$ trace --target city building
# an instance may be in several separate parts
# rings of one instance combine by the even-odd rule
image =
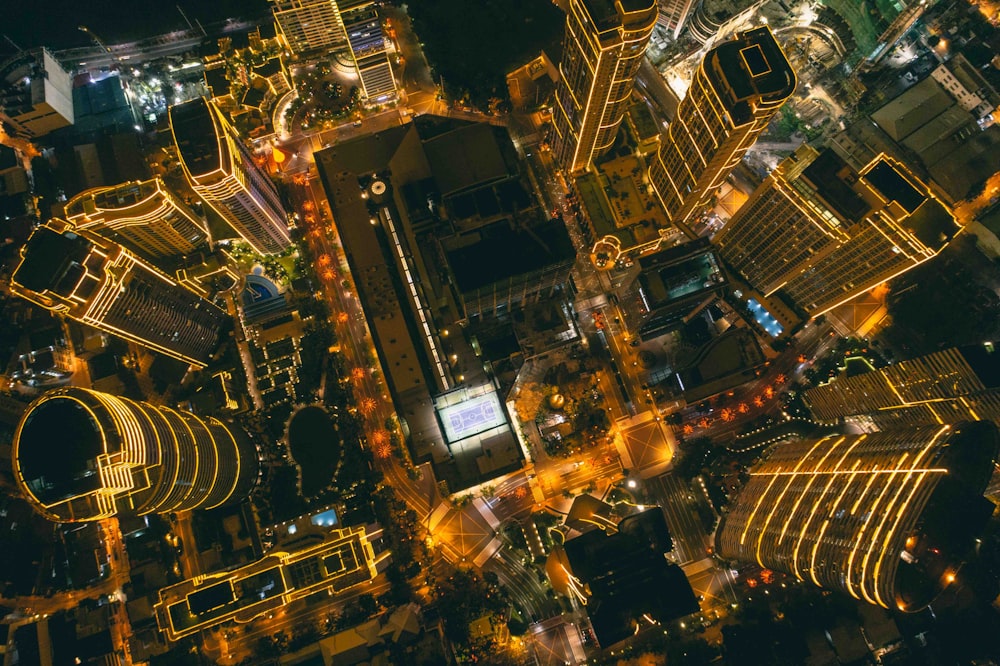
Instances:
[[[577,521],[589,523],[593,529],[566,541],[564,545],[553,549],[546,563],[546,570],[554,589],[577,600],[586,609],[597,640],[603,648],[607,648],[635,634],[642,623],[665,623],[699,611],[699,603],[682,569],[665,557],[673,548],[673,542],[661,507],[652,507],[623,518],[616,524],[610,524],[598,506],[604,502],[589,502],[587,507],[574,506],[579,514],[588,513],[590,517],[578,516]]]
[[[998,449],[997,427],[991,423],[981,421],[929,426],[868,434],[834,435],[783,443],[772,447],[749,472],[749,478],[725,514],[716,533],[716,550],[721,558],[772,569],[879,606],[913,612],[926,607],[943,589],[955,582],[957,572],[974,547],[978,531],[984,527],[994,508],[982,495],[991,476]]]
[[[248,622],[256,617],[317,593],[336,594],[372,580],[377,575],[375,555],[364,526],[331,530],[327,536],[310,535],[284,545],[259,560],[233,570],[201,575],[161,589],[158,601],[154,608],[156,620],[161,632],[172,642],[229,621]]]
[[[956,53],[951,59],[935,68],[931,73],[931,77],[935,80],[952,96],[962,109],[970,113],[977,119],[982,119],[990,115],[1000,102],[1000,97],[996,91],[961,53]]]
[[[207,242],[208,234],[205,222],[192,211],[178,196],[167,188],[161,179],[156,178],[146,181],[132,181],[115,186],[88,190],[71,199],[65,206],[65,218],[74,226],[83,230],[89,230],[122,244],[145,257],[153,260],[166,257],[192,253]]]
[[[693,237],[687,226],[688,221],[703,209],[795,88],[796,76],[770,30],[766,26],[744,32],[710,50],[700,65],[655,158],[651,162],[649,173],[650,181],[671,222]]]
[[[659,6],[657,23],[666,30],[671,37],[676,40],[685,26],[690,13],[695,8],[696,4],[695,0],[659,0],[658,4]]]
[[[553,330],[568,331],[558,344],[571,344],[574,327],[568,299],[575,252],[563,220],[552,217],[535,199],[506,128],[424,114],[403,125],[340,143],[316,154],[317,166],[394,403],[415,460],[433,462],[436,477],[453,491],[474,486],[520,467],[522,452],[499,393],[500,385],[488,360],[487,328],[514,328],[513,315],[533,307],[545,308]],[[503,356],[521,351],[516,338]]]
[[[728,282],[721,267],[721,262],[707,239],[693,241],[638,258],[639,273],[626,299],[622,300],[623,310],[629,320],[629,329],[636,331],[643,340],[656,337],[677,328],[723,294]]]
[[[379,16],[374,0],[336,0],[346,33],[351,55],[360,78],[363,98],[369,104],[373,105],[390,101],[396,97],[397,85],[388,54]]]
[[[113,334],[163,354],[196,366],[205,366],[217,343],[219,334],[226,317],[224,312],[119,245],[91,232],[73,228],[68,222],[54,218],[35,230],[21,251],[21,260],[11,278],[11,292],[36,304],[107,333]]]
[[[888,429],[917,425],[956,423],[965,420],[989,420],[1000,425],[1000,354],[991,343],[944,350],[852,376],[839,376],[829,383],[803,391],[803,400],[816,419],[823,421],[846,419],[868,428]]]
[[[43,136],[57,129],[71,125],[74,121],[73,92],[72,78],[47,49],[39,48],[20,52],[0,64],[0,120],[11,127],[15,136],[31,139]]]
[[[218,106],[202,97],[169,108],[170,127],[184,173],[195,192],[217,213],[259,254],[278,254],[292,245],[285,214],[277,190],[266,173],[257,165],[236,131],[225,118]]]
[[[346,33],[335,0],[271,0],[274,18],[290,50],[297,55],[315,52],[325,52],[337,47],[343,46],[346,42]]]
[[[935,195],[952,205],[977,193],[982,183],[997,170],[997,155],[1000,150],[1000,126],[981,121],[980,114],[997,100],[988,88],[977,88],[978,80],[965,77],[964,68],[941,66],[933,73],[871,113],[869,117],[856,121],[831,139],[830,146],[852,167],[859,170],[882,151],[904,162],[924,180],[934,187]]]
[[[818,315],[937,255],[958,230],[950,210],[930,193],[927,186],[894,159],[881,154],[857,173],[830,148],[820,152],[804,144],[762,183],[714,239],[724,262],[767,298],[775,297],[807,316]]]
[[[575,173],[586,170],[594,159],[604,154],[612,145],[629,103],[634,81],[657,19],[657,5],[655,0],[569,0],[562,58],[559,66],[560,76],[553,113],[554,140],[552,153],[565,171]]]
[[[50,520],[61,522],[85,522],[119,515],[138,515],[213,508],[243,500],[256,485],[258,473],[258,452],[243,432],[212,418],[203,419],[174,409],[76,387],[52,389],[32,403],[17,426],[12,449],[15,479],[20,491],[34,509]]]

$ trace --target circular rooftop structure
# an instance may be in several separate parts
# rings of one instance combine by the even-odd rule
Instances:
[[[28,413],[19,431],[17,457],[25,489],[41,504],[49,505],[64,499],[94,490],[101,484],[96,472],[96,459],[103,451],[103,438],[101,429],[91,413],[81,402],[64,395],[41,403]]]

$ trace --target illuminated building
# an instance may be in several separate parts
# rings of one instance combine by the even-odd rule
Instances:
[[[884,429],[916,425],[953,423],[965,420],[990,420],[1000,425],[1000,355],[991,343],[944,350],[857,375],[839,377],[827,384],[803,392],[803,399],[817,420],[834,421],[843,418]]]
[[[560,74],[553,114],[555,134],[553,153],[565,171],[578,172],[586,169],[594,158],[603,154],[611,147],[627,108],[635,79],[657,18],[656,0],[570,0],[563,46],[563,55],[559,66]]]
[[[373,0],[337,0],[346,33],[350,51],[360,78],[363,97],[371,104],[386,102],[394,98],[397,90],[396,82],[391,67],[380,20]]]
[[[950,211],[930,193],[928,187],[892,158],[880,154],[858,173],[845,164],[832,149],[819,152],[805,144],[779,166],[751,196],[714,240],[724,261],[767,297],[776,294],[808,315],[816,316],[935,256],[958,230]]]
[[[254,487],[258,474],[258,453],[243,433],[212,418],[202,418],[180,411],[81,388],[69,387],[49,391],[30,405],[16,428],[12,452],[14,475],[19,489],[32,506],[49,520],[64,522],[84,522],[118,515],[136,515],[214,508],[244,499]]]
[[[685,227],[688,220],[704,208],[795,88],[796,77],[769,28],[761,27],[742,33],[710,50],[700,65],[655,158],[651,162],[649,177],[670,221],[693,237]]]
[[[725,559],[754,563],[879,606],[911,612],[924,608],[952,581],[965,556],[972,550],[976,533],[992,514],[993,504],[981,496],[991,476],[998,449],[997,427],[990,422],[978,421],[949,426],[928,426],[870,434],[835,435],[774,445],[749,472],[749,479],[723,517],[716,534],[717,553]]]
[[[21,260],[11,278],[11,292],[36,304],[90,326],[191,364],[205,366],[216,345],[219,332],[226,317],[224,312],[119,245],[90,232],[75,229],[65,221],[54,218],[35,230],[21,251]]]
[[[225,118],[216,104],[202,98],[169,107],[170,126],[184,172],[194,191],[214,210],[259,254],[278,254],[292,245],[285,214],[276,189],[266,173],[258,167],[236,131]]]
[[[258,616],[319,592],[326,592],[331,595],[370,581],[377,575],[374,551],[363,526],[331,531],[326,539],[317,544],[307,536],[297,541],[305,546],[290,552],[276,551],[257,561],[233,570],[201,575],[161,589],[154,610],[158,626],[170,641],[177,641],[187,636],[232,620],[245,623]]]
[[[13,128],[12,135],[28,138],[41,137],[51,131],[74,124],[73,89],[72,77],[46,48],[22,51],[0,63],[0,120]]]
[[[205,223],[157,178],[146,181],[134,181],[114,186],[88,190],[71,199],[65,206],[66,219],[79,229],[89,230],[121,243],[151,259],[192,253],[209,239]]]
[[[332,47],[344,45],[346,38],[344,26],[334,0],[271,0],[273,15],[289,48],[296,55],[312,51],[330,50]]]

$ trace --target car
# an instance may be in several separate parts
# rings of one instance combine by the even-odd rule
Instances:
[[[358,127],[362,126],[363,122],[360,120],[356,120],[353,124],[354,127]]]

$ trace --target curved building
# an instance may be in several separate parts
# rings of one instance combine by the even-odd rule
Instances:
[[[718,45],[707,53],[698,69],[656,156],[652,159],[649,171],[650,180],[671,222],[693,237],[686,225],[689,218],[706,205],[795,88],[797,77],[768,27],[760,27],[738,34],[731,40]]]
[[[560,81],[557,88],[553,122],[555,131],[553,153],[563,169],[571,173],[585,170],[594,158],[603,154],[612,146],[627,107],[635,79],[658,16],[658,6],[656,0],[570,0],[567,16],[562,58],[559,65]]]
[[[120,242],[151,259],[192,253],[208,240],[207,226],[183,201],[168,189],[160,178],[123,183],[113,187],[94,188],[81,193],[65,204],[66,219],[81,229],[89,229]]]
[[[212,508],[244,499],[254,487],[258,474],[258,453],[243,433],[212,418],[204,419],[168,408],[79,388],[62,388],[50,391],[32,403],[22,417],[15,433],[12,456],[16,483],[30,503],[48,519],[61,522],[82,522],[124,514],[137,515]]]
[[[278,254],[292,245],[285,213],[276,189],[267,174],[258,167],[237,133],[214,102],[199,98],[169,108],[170,127],[184,173],[195,192],[235,230],[259,254]]]
[[[773,446],[749,472],[750,476],[716,531],[716,550],[723,559],[756,563],[828,589],[839,590],[869,603],[910,612],[922,609],[956,579],[956,573],[974,545],[974,539],[992,514],[993,504],[982,497],[992,473],[998,450],[998,429],[991,422],[977,421],[953,425],[938,425],[859,435],[837,435]]]

